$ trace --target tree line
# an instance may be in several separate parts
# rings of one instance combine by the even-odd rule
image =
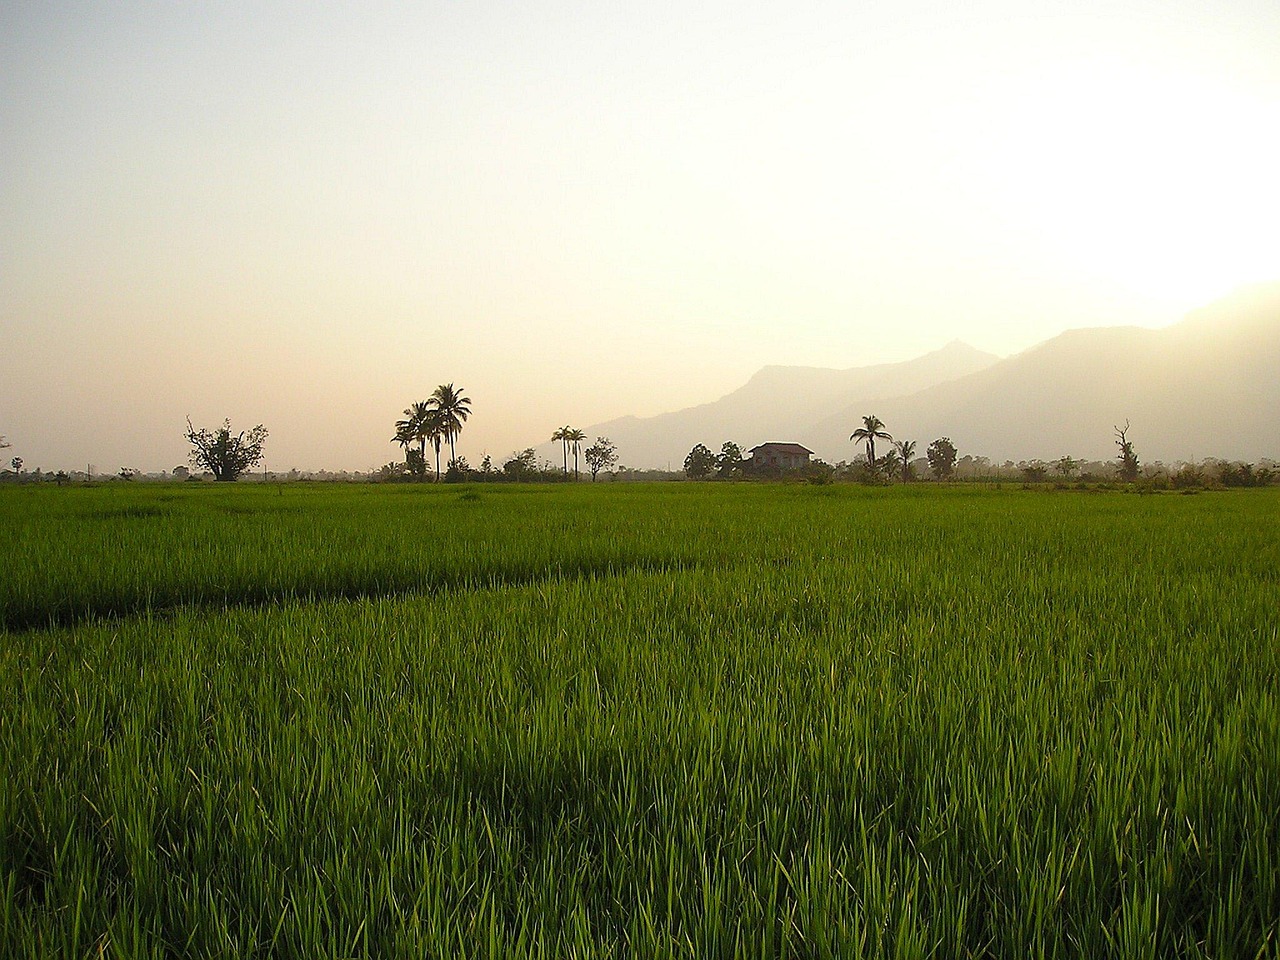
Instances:
[[[1104,471],[1102,464],[1089,464],[1066,455],[1051,463],[1037,460],[995,466],[984,457],[960,457],[955,443],[947,436],[937,438],[928,445],[923,458],[916,457],[917,443],[912,440],[895,440],[879,417],[867,414],[848,439],[863,446],[866,458],[830,465],[819,459],[789,474],[817,483],[840,479],[866,483],[910,482],[918,478],[918,469],[924,462],[935,481],[956,480],[958,463],[967,465],[966,477],[985,480],[1020,479],[1025,483],[1060,482],[1106,482],[1115,478],[1127,484],[1140,483],[1155,489],[1212,486],[1264,486],[1280,481],[1280,472],[1273,465],[1210,460],[1201,465],[1185,464],[1173,471],[1158,462],[1144,470],[1130,435],[1130,422],[1114,427],[1115,459]],[[718,454],[702,443],[694,445],[682,464],[685,477],[696,480],[728,480],[746,476],[767,477],[781,475],[782,471],[754,468],[737,443],[725,442]],[[877,457],[877,440],[892,444],[889,450]]]
[[[916,477],[915,455],[918,443],[910,440],[895,440],[876,415],[863,416],[863,425],[852,433],[849,440],[864,443],[867,461],[832,465],[818,459],[797,471],[803,478],[818,482],[839,478],[873,482],[897,478],[907,483]],[[724,442],[718,455],[704,444],[696,444],[686,457],[683,466],[685,475],[691,479],[718,479],[727,480],[750,475],[765,477],[780,474],[778,470],[762,469],[743,457],[742,449],[736,442]],[[958,454],[954,443],[946,436],[933,441],[926,451],[926,459],[936,480],[952,479]],[[876,440],[892,442],[892,448],[882,456],[876,456]]]
[[[1113,479],[1157,488],[1238,487],[1264,486],[1280,482],[1280,468],[1268,460],[1257,465],[1238,461],[1208,460],[1168,467],[1158,461],[1144,469],[1129,434],[1130,421],[1114,428],[1116,458],[1109,466],[1064,456],[1051,462],[1035,460],[997,465],[984,457],[960,457],[955,444],[948,436],[934,439],[919,459],[915,440],[895,439],[878,416],[866,415],[848,439],[863,446],[866,458],[832,465],[816,459],[795,474],[814,483],[842,479],[868,483],[917,480],[922,463],[935,480],[968,479],[994,480],[1019,479],[1026,483],[1106,482]],[[471,401],[462,388],[448,383],[437,386],[426,400],[411,403],[395,423],[391,442],[402,445],[404,464],[393,462],[370,474],[322,474],[324,478],[377,480],[514,481],[568,481],[570,457],[574,460],[572,480],[579,480],[581,463],[585,461],[593,483],[602,472],[621,470],[616,445],[605,436],[584,449],[586,433],[567,424],[554,430],[549,439],[562,443],[561,468],[539,459],[533,447],[512,454],[498,466],[486,455],[477,469],[456,453],[456,443],[471,414]],[[234,434],[229,419],[216,429],[196,428],[188,416],[183,436],[191,446],[190,465],[217,482],[235,481],[262,461],[268,432],[262,424]],[[736,442],[725,441],[718,454],[699,442],[684,459],[683,476],[697,480],[781,476],[781,472],[754,465]],[[26,471],[23,458],[15,455],[0,479],[63,482],[95,479],[92,465],[83,473]],[[665,471],[628,471],[629,477],[656,479],[671,476]],[[115,478],[129,480],[142,476],[141,472],[123,466]],[[181,465],[171,472],[176,479],[200,479]],[[877,456],[877,440],[891,445],[883,455]],[[442,471],[441,456],[446,444],[450,453]],[[434,453],[434,472],[427,456],[428,447]],[[0,450],[12,445],[0,434]],[[302,477],[295,469],[287,478]]]
[[[517,481],[522,482],[569,480],[569,455],[573,456],[573,480],[580,480],[580,468],[584,460],[594,483],[601,472],[611,472],[619,460],[616,446],[608,437],[597,437],[595,443],[584,449],[586,434],[581,429],[568,425],[557,428],[549,438],[562,444],[562,468],[556,472],[548,462],[539,460],[533,447],[514,453],[499,465],[494,464],[491,457],[485,455],[478,467],[473,467],[465,458],[456,456],[455,441],[470,413],[470,400],[451,384],[439,386],[427,401],[413,404],[404,411],[404,419],[397,421],[393,441],[401,444],[405,451],[404,467],[389,463],[380,472],[380,479],[426,479],[426,449],[429,442],[436,453],[435,479],[451,482]],[[448,465],[442,477],[439,461],[442,445],[447,442],[450,449]]]

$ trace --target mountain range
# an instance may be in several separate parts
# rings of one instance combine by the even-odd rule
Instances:
[[[919,455],[935,437],[949,436],[960,452],[995,460],[1054,459],[1068,454],[1079,459],[1110,459],[1115,455],[1114,427],[1129,422],[1129,436],[1143,462],[1217,458],[1250,460],[1280,456],[1280,283],[1250,288],[1188,315],[1183,321],[1167,328],[1110,327],[1074,329],[1003,360],[957,341],[913,360],[843,370],[778,366],[764,367],[740,388],[713,402],[648,418],[625,417],[587,427],[588,442],[605,435],[616,443],[623,464],[635,468],[678,468],[696,442],[716,450],[731,439],[746,449],[766,441],[798,441],[829,462],[852,459],[862,451],[848,439],[866,414],[878,415],[895,438],[917,440]],[[560,448],[545,446],[548,458]]]

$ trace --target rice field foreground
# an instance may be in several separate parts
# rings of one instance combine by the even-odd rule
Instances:
[[[0,489],[0,957],[1277,957],[1280,939],[1280,490],[1164,495],[1006,490],[693,485],[514,488],[237,486]]]

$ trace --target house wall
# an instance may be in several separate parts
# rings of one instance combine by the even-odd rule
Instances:
[[[753,456],[752,460],[758,460],[762,466],[788,470],[801,469],[808,465],[808,457],[803,455],[779,453],[764,453]]]

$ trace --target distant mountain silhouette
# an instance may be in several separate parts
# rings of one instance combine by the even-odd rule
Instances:
[[[610,437],[618,446],[621,462],[631,467],[680,468],[687,453],[698,442],[717,450],[729,439],[748,447],[770,440],[796,440],[801,432],[860,398],[887,398],[913,392],[981,370],[1000,359],[957,341],[935,351],[909,361],[841,370],[807,367],[769,366],[760,370],[743,386],[715,402],[647,418],[626,417],[591,426],[585,430],[590,441],[601,435]],[[559,445],[545,444],[538,450],[542,456],[560,462]]]
[[[856,401],[795,432],[798,438],[826,457],[849,458],[848,436],[862,413],[875,412],[896,437],[918,440],[922,451],[933,438],[948,435],[961,452],[999,459],[1053,459],[1065,455],[1087,459],[1111,459],[1115,454],[1113,426],[1131,421],[1129,436],[1143,462],[1212,458],[1255,460],[1280,453],[1280,284],[1251,288],[1192,314],[1179,324],[1160,330],[1125,327],[1072,330],[974,374],[887,401]]]
[[[694,444],[704,443],[716,450],[727,439],[747,447],[770,440],[802,442],[829,462],[854,459],[862,450],[847,439],[866,413],[878,415],[895,438],[916,440],[921,454],[934,437],[949,436],[961,452],[1000,461],[1042,458],[1111,459],[1114,455],[1113,426],[1130,420],[1130,436],[1143,463],[1214,457],[1251,460],[1280,456],[1280,283],[1250,288],[1189,315],[1183,322],[1161,330],[1128,327],[1074,329],[1003,361],[959,342],[910,361],[843,370],[773,366],[762,369],[739,389],[714,402],[649,418],[627,417],[587,427],[589,441],[602,434],[615,440],[623,463],[634,467],[678,467]],[[559,463],[559,445],[544,444],[543,455]]]

